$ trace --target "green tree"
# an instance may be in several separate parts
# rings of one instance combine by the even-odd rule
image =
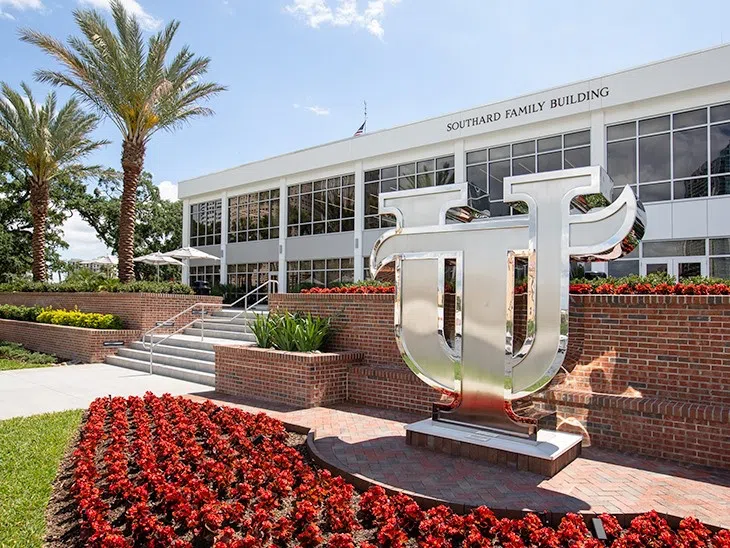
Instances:
[[[25,84],[20,84],[25,97],[2,82],[0,102],[0,141],[3,145],[7,160],[12,168],[20,173],[15,180],[26,182],[29,189],[30,207],[33,225],[32,238],[32,273],[35,281],[45,281],[47,272],[46,257],[46,237],[51,186],[53,182],[65,175],[80,176],[95,168],[80,163],[84,157],[107,142],[90,139],[90,134],[97,126],[99,118],[81,109],[77,99],[72,99],[59,109],[55,93],[49,93],[42,105],[36,103],[29,87]]]
[[[126,11],[119,0],[112,0],[111,7],[116,33],[112,31],[97,10],[74,11],[74,18],[84,38],[69,37],[66,45],[52,37],[27,29],[21,30],[21,39],[39,47],[62,64],[65,71],[38,70],[35,76],[41,81],[71,88],[82,99],[100,111],[118,127],[123,136],[121,166],[124,174],[119,233],[119,275],[122,283],[134,279],[133,255],[135,238],[135,221],[136,191],[143,168],[146,145],[154,133],[160,130],[174,130],[195,117],[211,115],[212,109],[201,106],[200,102],[224,90],[223,86],[201,80],[208,70],[210,58],[196,57],[186,45],[166,64],[171,44],[180,23],[172,21],[165,29],[150,37],[145,47],[138,19]]]
[[[30,189],[24,178],[24,172],[12,168],[2,147],[0,146],[0,209],[0,282],[6,282],[18,277],[24,277],[30,273],[32,264],[32,248],[33,224],[30,209]],[[62,224],[69,215],[64,207],[68,181],[64,177],[55,181],[50,190],[50,201],[46,226],[46,261],[53,266],[59,259],[59,250],[68,247],[60,230]]]
[[[136,226],[134,245],[134,255],[142,255],[157,251],[165,252],[181,247],[182,237],[182,201],[172,202],[161,199],[158,187],[153,184],[151,173],[142,172],[136,194]],[[118,252],[120,225],[120,213],[123,191],[123,174],[112,169],[103,171],[95,187],[91,192],[87,192],[83,184],[76,185],[72,196],[66,199],[67,208],[77,210],[79,214],[95,231],[99,239],[116,254]],[[149,275],[155,271],[154,267],[148,269],[146,265],[137,264],[138,272]],[[175,267],[168,272],[179,274],[179,267]]]

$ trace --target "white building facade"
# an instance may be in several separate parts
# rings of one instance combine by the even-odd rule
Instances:
[[[629,184],[647,209],[648,230],[640,247],[624,259],[592,267],[616,276],[664,271],[679,277],[702,275],[730,278],[730,44],[518,98],[318,146],[181,182],[178,191],[184,204],[183,241],[222,258],[220,263],[193,262],[183,274],[186,282],[200,279],[239,286],[241,294],[272,278],[279,278],[281,291],[292,291],[302,284],[326,285],[364,279],[373,244],[394,221],[378,214],[378,195],[383,192],[468,181],[473,206],[493,216],[517,214],[511,205],[502,203],[502,183],[505,176],[601,164],[615,182],[615,192]]]

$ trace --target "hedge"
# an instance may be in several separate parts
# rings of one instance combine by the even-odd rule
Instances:
[[[40,323],[98,329],[109,329],[118,330],[123,328],[122,320],[118,315],[81,312],[77,309],[72,310],[6,305],[0,305],[0,319],[6,319],[35,322]]]
[[[57,283],[35,282],[23,280],[0,284],[0,293],[5,292],[69,292],[73,293],[82,292],[142,293],[179,294],[194,294],[193,288],[185,284],[174,282],[135,281],[124,285],[115,279],[99,281],[95,280]]]

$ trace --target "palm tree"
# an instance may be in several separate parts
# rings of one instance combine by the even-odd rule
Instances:
[[[94,10],[74,11],[74,18],[84,38],[69,37],[66,45],[51,37],[29,29],[21,30],[21,39],[36,45],[60,62],[65,71],[38,70],[35,77],[40,81],[71,88],[82,99],[108,118],[119,128],[123,137],[122,150],[123,190],[120,211],[119,254],[119,278],[123,283],[134,280],[133,250],[134,245],[136,190],[143,167],[146,145],[157,130],[174,130],[195,117],[214,114],[211,109],[200,106],[199,102],[225,90],[221,85],[200,81],[209,68],[210,58],[195,57],[186,45],[167,64],[168,51],[180,23],[173,21],[163,30],[149,38],[146,48],[138,20],[124,9],[119,0],[112,0],[111,7],[116,33],[111,30],[100,13]]]
[[[42,106],[36,103],[30,89],[25,83],[20,84],[25,97],[3,82],[0,87],[0,139],[10,164],[25,180],[29,187],[31,213],[33,222],[32,245],[32,272],[34,281],[45,281],[47,272],[45,257],[47,220],[49,203],[50,185],[64,175],[82,176],[97,168],[83,165],[80,161],[83,157],[108,142],[101,140],[92,140],[89,135],[97,126],[99,118],[95,115],[84,111],[76,99],[71,99],[58,111],[56,93],[50,92]]]

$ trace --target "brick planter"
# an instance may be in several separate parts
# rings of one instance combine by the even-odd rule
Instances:
[[[268,400],[306,408],[332,404],[345,401],[347,397],[347,374],[349,366],[359,363],[362,359],[362,352],[328,353],[308,353],[288,352],[249,346],[215,346],[216,391],[226,394]]]
[[[222,304],[222,297],[191,295],[142,293],[118,293],[96,292],[65,293],[59,292],[40,293],[30,292],[17,292],[15,293],[0,293],[0,304],[31,306],[38,306],[69,309],[76,307],[83,312],[93,312],[118,315],[122,320],[125,328],[147,330],[155,326],[157,322],[164,321],[194,304],[200,302],[215,304]],[[191,314],[186,314],[175,320],[177,327],[188,323],[197,317]]]
[[[105,357],[116,353],[118,346],[104,346],[105,342],[123,342],[125,346],[140,339],[142,331],[138,330],[102,330],[11,320],[0,319],[0,339],[21,344],[30,350],[56,355],[63,360],[76,361],[84,363],[94,363],[103,362]]]

